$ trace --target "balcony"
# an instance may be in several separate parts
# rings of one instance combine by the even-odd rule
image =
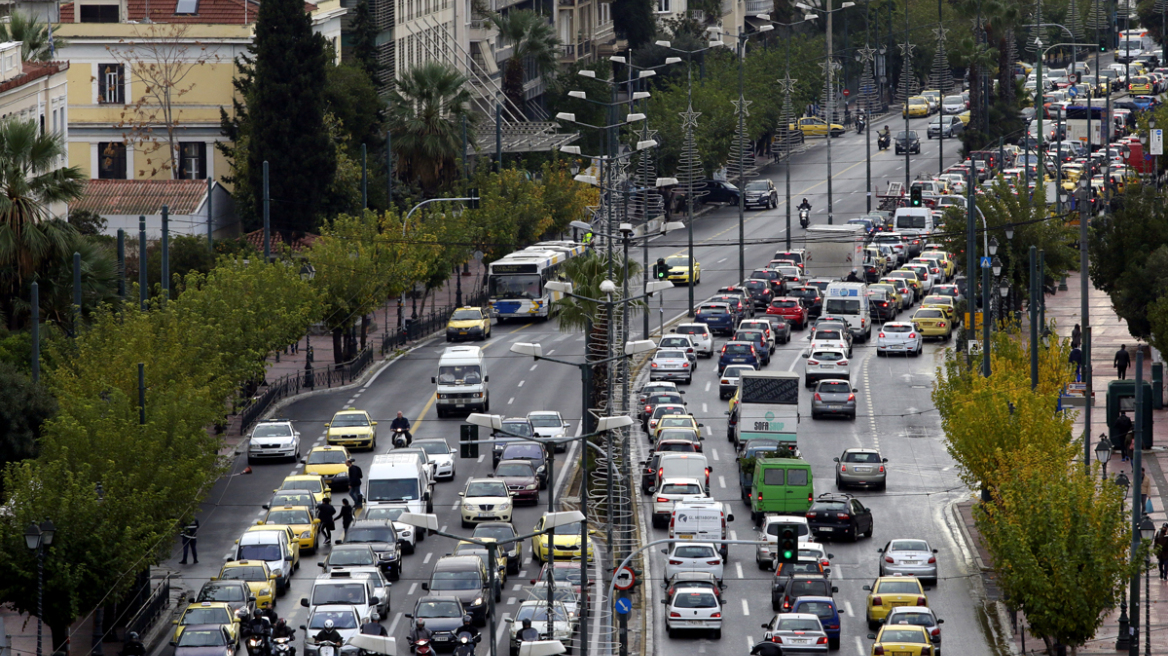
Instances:
[[[752,16],[760,14],[769,14],[774,11],[774,0],[745,0],[745,8],[746,14]]]
[[[593,52],[592,40],[586,40],[576,44],[565,44],[561,46],[560,63],[571,63],[587,57]]]

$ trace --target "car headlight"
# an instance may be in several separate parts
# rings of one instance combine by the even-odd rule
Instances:
[[[474,599],[472,603],[470,604],[473,606],[478,606],[482,605],[483,601],[483,597],[479,597],[475,599]]]
[[[407,539],[411,537],[412,533],[411,531],[407,530],[403,531],[398,532],[403,538]]]
[[[510,509],[511,505],[509,502],[507,503],[503,503],[499,505],[499,509],[502,510],[506,510]]]
[[[283,575],[282,569],[273,569],[272,572],[275,576],[279,577]]]
[[[300,539],[309,539],[311,536],[311,532],[309,531],[305,531],[300,534]]]
[[[449,395],[445,394],[439,394],[438,397],[440,399],[447,399]]]
[[[259,591],[258,595],[261,596],[267,596],[271,595],[271,589],[269,588],[263,588]]]
[[[538,483],[533,483],[525,487],[528,490],[534,490],[538,489]]]

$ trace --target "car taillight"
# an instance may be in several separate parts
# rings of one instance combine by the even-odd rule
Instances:
[[[809,493],[808,498],[808,502],[809,504],[813,502],[813,497],[812,493]]]
[[[690,364],[687,360],[687,362],[683,363],[683,368],[687,368],[691,365]]]
[[[879,473],[884,473],[884,466],[882,465],[880,465],[878,469]]]
[[[760,492],[757,492],[757,497],[756,497],[759,501],[763,500],[763,495],[762,491],[758,491]]]
[[[872,599],[872,605],[877,606],[881,606],[883,605],[882,598],[878,596]]]
[[[818,365],[819,363],[818,361],[813,359],[809,359],[807,364],[812,365]]]
[[[810,511],[805,514],[806,518],[811,519],[812,519],[816,516],[816,512],[812,511]]]
[[[782,641],[781,637],[777,635],[773,635],[771,639],[773,643],[777,643],[781,644],[783,642]]]
[[[655,362],[654,362],[652,363],[651,364],[651,368],[657,368],[658,366],[659,365]]]
[[[711,565],[717,565],[721,564],[721,560],[712,560],[710,561],[706,561],[706,564]]]
[[[847,472],[846,465],[841,464],[840,468],[841,472]]]
[[[646,406],[645,407],[645,411],[646,413],[650,413],[652,410],[652,406],[648,405]]]
[[[855,401],[855,395],[854,393],[850,393],[849,396],[847,400],[850,402]]]
[[[822,399],[819,393],[817,391],[814,395],[814,400],[817,401],[822,402]]]
[[[842,520],[850,520],[850,515],[846,513],[837,513],[837,519]]]
[[[663,476],[663,468],[659,468],[657,473],[659,478]]]
[[[878,335],[879,338],[885,338],[885,334],[881,331]]]
[[[932,636],[936,637],[940,635],[940,630],[939,628],[935,628],[930,632]]]
[[[679,565],[683,564],[683,561],[671,559],[668,561],[670,565]]]
[[[893,558],[889,556],[885,556],[884,561],[887,563],[891,564],[895,563]]]
[[[931,556],[928,560],[928,564],[935,564],[936,562],[936,558],[935,556]]]
[[[727,379],[721,379],[720,383],[724,385],[729,385],[730,383],[731,382]]]
[[[828,640],[829,639],[825,636],[820,636],[822,637],[819,637],[816,644],[827,644]]]
[[[826,567],[830,566],[830,562],[829,560],[825,558],[826,559],[821,559],[820,564],[821,562],[821,566]]]
[[[670,612],[670,617],[673,618],[679,618],[681,617],[680,613],[676,612]]]
[[[714,612],[716,613],[712,613],[710,617],[713,618],[721,618],[722,616],[720,612]]]
[[[931,656],[932,650],[930,646],[926,645],[921,648],[921,656]]]
[[[922,607],[927,605],[927,600],[924,596],[919,596],[916,605],[918,606],[922,606]]]
[[[669,500],[668,498],[662,497],[657,497],[656,501],[660,503],[668,502]]]
[[[721,353],[725,354],[727,347],[727,345],[724,345],[721,351]]]
[[[873,656],[884,656],[884,648],[880,645],[874,645],[873,650]]]
[[[846,365],[849,363],[848,362],[845,358],[844,360],[840,360],[835,363],[838,365]]]
[[[915,339],[916,335],[915,336],[915,332],[910,332],[909,337],[911,339]]]

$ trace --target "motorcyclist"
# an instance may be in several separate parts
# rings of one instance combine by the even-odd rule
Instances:
[[[890,138],[890,128],[887,124],[878,132],[878,136],[882,139],[886,139]]]
[[[407,638],[412,650],[416,641],[423,639],[429,640],[432,639],[433,632],[425,627],[425,621],[422,619],[417,619],[415,625],[410,631]]]
[[[241,630],[243,638],[254,637],[261,637],[262,653],[269,653],[269,641],[272,631],[269,620],[264,616],[264,612],[258,608],[254,610],[252,618],[242,625]]]
[[[471,615],[467,614],[463,616],[463,624],[454,631],[455,636],[459,636],[465,633],[468,633],[473,641],[477,642],[479,638],[479,631],[473,624],[473,619]]]
[[[407,418],[404,417],[402,412],[398,411],[395,419],[392,420],[391,425],[391,431],[395,431],[399,429],[403,430],[406,437],[407,445],[409,445],[412,441],[412,436],[410,432],[410,424]]]
[[[858,276],[855,270],[852,270],[846,278],[845,282],[863,282]]]
[[[288,625],[285,619],[281,618],[276,623],[272,633],[272,638],[295,638],[295,630],[292,626]]]
[[[368,635],[388,636],[388,631],[380,623],[380,614],[374,611],[367,622],[360,627],[360,633]]]
[[[803,198],[802,203],[796,207],[797,209],[811,211],[812,207],[807,198]]]
[[[530,618],[526,618],[522,620],[522,627],[517,635],[517,639],[521,642],[537,641],[541,638],[538,630],[532,627],[532,623]]]
[[[138,632],[130,632],[119,655],[124,656],[146,656],[144,644],[140,641]]]
[[[750,652],[751,656],[782,656],[783,654],[782,646],[769,640],[765,640],[753,646]]]
[[[324,628],[315,635],[314,639],[317,644],[326,643],[332,643],[339,648],[343,642],[343,638],[339,632],[335,629],[333,620],[329,619],[324,622]]]

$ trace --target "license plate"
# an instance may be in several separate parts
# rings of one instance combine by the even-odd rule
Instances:
[[[695,537],[694,536],[693,534],[680,534],[679,539],[687,540],[691,540]]]
[[[908,602],[893,602],[889,605],[894,608],[897,607],[901,607],[908,606]]]
[[[468,332],[464,330],[459,332],[460,335],[467,335],[468,333]]]
[[[908,565],[916,565],[920,563],[920,561],[916,560],[906,560],[901,562],[903,563],[901,564]]]
[[[912,656],[912,652],[892,652],[892,656]]]
[[[495,516],[491,513],[478,513],[477,516],[478,519],[485,519],[492,518]]]
[[[677,624],[681,626],[696,627],[700,627],[705,625],[705,622],[698,620],[691,621],[682,621]]]
[[[819,366],[824,369],[830,369],[834,368],[834,365],[830,364],[824,364]]]
[[[792,644],[810,644],[810,639],[788,638],[789,642]]]
[[[855,470],[856,473],[870,473],[871,471],[871,467],[856,467]]]
[[[820,527],[818,530],[825,532],[830,532],[834,530],[832,527]]]
[[[838,410],[843,408],[843,406],[842,405],[834,404],[829,404],[826,409],[834,410]]]
[[[465,404],[461,403],[457,403],[459,404],[455,404],[457,408],[458,407],[465,407]]]

